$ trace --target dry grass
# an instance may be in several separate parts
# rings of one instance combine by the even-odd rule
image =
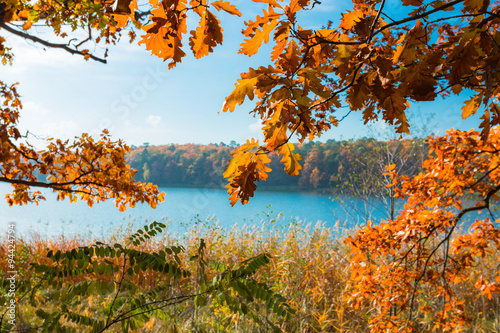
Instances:
[[[205,239],[207,246],[206,256],[209,261],[220,262],[230,266],[259,253],[268,252],[273,258],[272,263],[258,273],[258,279],[265,282],[288,299],[290,305],[298,312],[291,320],[282,324],[283,332],[369,332],[368,321],[377,310],[368,304],[356,310],[349,305],[348,298],[350,272],[348,247],[337,236],[337,230],[327,228],[321,224],[305,226],[292,222],[285,227],[280,227],[272,217],[268,217],[262,223],[227,230],[218,226],[215,221],[198,221],[179,240],[165,233],[140,246],[143,251],[159,251],[166,245],[185,245],[187,257],[195,253],[201,238]],[[168,320],[154,319],[139,331],[148,332],[267,332],[266,328],[260,327],[241,316],[233,315],[225,308],[211,306],[195,310],[190,302],[172,309],[173,317]],[[19,239],[17,246],[17,269],[23,281],[31,281],[33,273],[29,269],[29,262],[50,263],[45,256],[47,249],[65,251],[92,243],[82,238],[60,238],[43,239],[37,236],[29,239]],[[500,318],[498,299],[488,300],[465,280],[462,293],[467,302],[467,312],[475,319],[473,332],[494,332],[495,323],[482,318]],[[20,310],[18,328],[32,327],[41,324],[34,316],[35,309],[24,301]],[[147,271],[134,277],[136,283],[146,289],[165,282],[157,273]],[[183,280],[173,288],[172,293],[179,294],[186,293],[196,285],[196,274]],[[6,272],[6,242],[0,243],[0,272]],[[126,238],[127,232],[121,232],[107,239],[97,239],[102,242],[115,243]],[[188,269],[195,271],[194,263],[185,260]],[[263,317],[272,316],[263,309],[259,311]],[[105,278],[111,280],[119,278],[113,275]],[[490,260],[498,260],[498,256],[489,256]]]

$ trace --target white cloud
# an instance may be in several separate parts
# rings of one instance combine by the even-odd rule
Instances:
[[[32,101],[23,102],[23,107],[20,112],[19,125],[20,132],[24,132],[28,131],[38,136],[46,136],[47,132],[44,127],[50,117],[50,111],[40,104]]]
[[[54,68],[59,69],[68,66],[75,66],[82,61],[81,56],[68,54],[68,52],[58,49],[46,48],[40,44],[27,41],[17,37],[18,36],[11,36],[7,38],[7,46],[13,48],[14,56],[13,66],[5,66],[6,71],[14,74],[30,70],[35,66]]]
[[[22,116],[27,116],[31,117],[36,116],[43,116],[49,114],[49,110],[48,110],[43,106],[32,101],[27,101],[29,102],[23,102]]]
[[[70,120],[60,120],[62,121],[45,123],[42,128],[42,132],[41,135],[48,136],[56,138],[65,139],[72,139],[76,135],[80,134],[81,131],[74,121]]]
[[[81,129],[74,120],[60,119],[41,104],[31,101],[23,102],[23,108],[20,114],[20,128],[25,129],[38,136],[43,137],[51,137],[63,139],[71,139],[76,135],[81,134]]]
[[[260,119],[258,119],[256,123],[253,123],[248,126],[248,127],[251,131],[255,133],[259,133],[261,131],[262,127],[262,120]]]
[[[161,120],[161,116],[150,115],[146,118],[146,122],[152,126],[154,127],[158,126]]]

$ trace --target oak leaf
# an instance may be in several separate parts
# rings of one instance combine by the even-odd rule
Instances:
[[[289,175],[294,176],[299,175],[299,173],[302,168],[299,161],[303,158],[297,153],[293,153],[295,147],[293,143],[287,142],[287,143],[279,147],[279,154],[283,156],[281,161],[285,166],[285,170]]]
[[[346,30],[350,30],[352,28],[364,17],[364,13],[360,11],[356,10],[351,11],[347,10],[346,12],[342,14],[341,24],[338,27]]]
[[[481,103],[481,95],[477,95],[475,96],[474,96],[470,99],[465,102],[464,101],[464,106],[462,108],[462,119],[465,119],[472,115],[476,113]]]
[[[191,31],[192,36],[190,39],[190,45],[193,52],[194,56],[198,59],[209,54],[217,44],[222,44],[223,39],[222,30],[220,26],[220,22],[218,20],[210,11],[206,10],[201,17],[200,23],[199,24],[195,31]]]
[[[263,42],[268,44],[270,37],[271,33],[278,24],[278,20],[272,20],[263,26],[261,30],[256,28],[255,34],[251,38],[246,40],[241,44],[241,48],[238,53],[243,54],[247,54],[245,55],[251,56],[257,53],[259,49]]]
[[[237,9],[235,5],[232,5],[230,2],[219,0],[211,3],[218,11],[223,10],[230,14],[239,16],[240,18],[242,15],[242,13]]]

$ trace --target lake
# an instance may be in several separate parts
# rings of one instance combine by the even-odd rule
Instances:
[[[33,232],[43,235],[67,236],[78,235],[92,237],[100,237],[112,234],[118,228],[133,224],[135,228],[156,220],[171,221],[169,230],[174,233],[181,233],[198,220],[204,221],[208,219],[219,222],[221,226],[230,228],[236,225],[240,226],[260,223],[271,220],[266,214],[276,218],[277,213],[282,213],[276,224],[285,225],[294,221],[304,224],[322,222],[329,227],[337,226],[351,229],[357,222],[362,223],[363,219],[352,206],[363,204],[358,200],[346,198],[340,201],[331,199],[332,195],[314,193],[257,191],[249,204],[242,206],[239,202],[231,208],[226,190],[220,189],[173,188],[161,188],[165,193],[165,200],[155,210],[144,204],[137,204],[135,208],[120,212],[111,200],[89,207],[83,201],[71,204],[67,201],[57,201],[55,193],[45,189],[41,190],[48,199],[37,204],[9,207],[4,198],[11,188],[9,184],[0,183],[0,230],[5,231],[7,222],[16,222],[18,236],[26,236]],[[384,217],[380,212],[375,212],[374,217]]]

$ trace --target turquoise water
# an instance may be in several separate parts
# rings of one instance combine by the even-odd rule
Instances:
[[[83,201],[71,204],[67,201],[57,201],[55,194],[48,190],[42,191],[48,199],[37,204],[9,207],[3,198],[10,191],[10,185],[0,183],[0,229],[5,229],[8,222],[16,222],[18,236],[33,233],[44,235],[62,235],[69,236],[77,234],[92,237],[106,236],[115,232],[117,228],[124,227],[132,223],[135,228],[156,220],[171,221],[169,228],[172,233],[181,233],[198,220],[204,221],[208,219],[216,221],[222,226],[230,228],[236,224],[240,226],[260,223],[270,219],[266,214],[273,216],[282,213],[276,223],[284,225],[294,221],[304,224],[315,224],[319,221],[330,227],[350,228],[357,223],[363,224],[365,216],[361,216],[352,206],[358,204],[360,210],[364,211],[359,202],[351,199],[341,202],[333,200],[330,195],[312,193],[290,192],[270,192],[258,191],[248,204],[243,206],[238,203],[233,207],[230,206],[226,191],[222,189],[162,188],[166,200],[155,209],[139,204],[133,209],[128,209],[122,213],[114,206],[114,202],[110,201],[94,205],[91,209]],[[381,213],[375,210],[374,217],[384,217]]]

